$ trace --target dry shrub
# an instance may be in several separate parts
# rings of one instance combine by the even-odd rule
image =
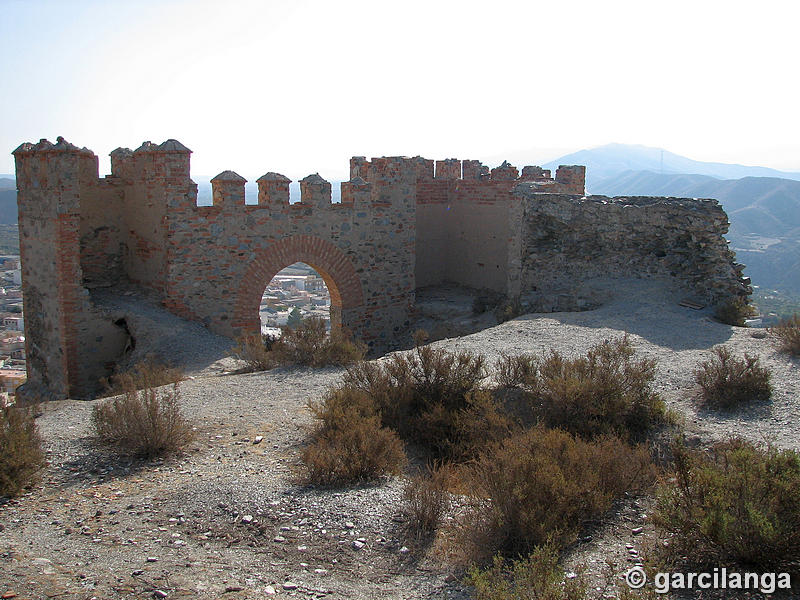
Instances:
[[[588,584],[585,576],[582,572],[573,578],[565,578],[565,574],[559,566],[559,548],[554,544],[551,543],[535,547],[527,558],[512,561],[510,565],[500,556],[496,556],[491,566],[484,569],[473,567],[468,574],[467,583],[474,586],[477,600],[583,600],[587,598]]]
[[[428,346],[418,345],[412,352],[393,355],[380,363],[359,363],[349,368],[344,376],[344,387],[364,393],[372,399],[383,425],[396,431],[406,442],[416,444],[429,451],[436,458],[464,460],[476,454],[478,449],[489,440],[505,437],[512,428],[512,423],[502,412],[490,394],[479,387],[486,376],[484,357],[465,352],[454,353]]]
[[[758,446],[740,439],[736,439],[716,445],[709,452],[691,451],[680,445],[675,448],[675,482],[660,489],[654,521],[663,532],[670,534],[668,548],[664,552],[670,560],[681,562],[689,556],[694,563],[715,566],[732,562],[769,571],[798,568],[800,558],[800,455],[794,451]]]
[[[450,497],[448,490],[451,473],[451,468],[446,464],[439,463],[428,467],[423,473],[419,473],[409,479],[406,484],[403,491],[403,502],[401,510],[405,518],[405,528],[407,532],[419,539],[426,537],[434,533],[439,527],[443,518],[450,507]]]
[[[272,352],[281,364],[296,364],[319,367],[329,365],[347,365],[362,359],[366,353],[366,348],[363,344],[353,341],[348,333],[342,330],[332,331],[329,336],[326,332],[325,321],[319,317],[311,317],[304,320],[294,328],[283,328],[281,337],[272,345]]]
[[[497,306],[505,300],[505,296],[499,292],[488,289],[481,289],[473,299],[472,310],[474,315],[482,314],[490,310],[494,310]]]
[[[632,345],[628,336],[619,339],[606,340],[589,349],[586,356],[569,359],[554,351],[540,361],[537,386],[533,396],[546,423],[552,427],[559,427],[586,438],[612,433],[633,440],[643,439],[649,431],[666,420],[666,409],[663,400],[653,389],[656,361],[649,359],[635,359]]]
[[[506,299],[495,308],[494,313],[499,324],[513,319],[525,313],[525,309],[518,298]]]
[[[11,406],[0,407],[0,496],[14,497],[27,485],[32,482],[37,474],[45,466],[45,458],[41,446],[41,440],[39,436],[32,412],[27,409]]]
[[[756,311],[748,302],[747,298],[738,297],[738,298],[727,301],[716,306],[714,317],[719,321],[725,324],[735,326],[742,327],[746,326],[745,320],[755,315]]]
[[[383,427],[372,400],[362,392],[346,388],[337,388],[328,392],[322,402],[309,404],[309,408],[318,421],[311,443],[302,453],[301,477],[307,483],[323,486],[338,486],[373,481],[385,475],[399,473],[406,462],[402,442],[392,430]]]
[[[573,539],[586,519],[594,518],[608,510],[614,500],[628,491],[640,491],[653,483],[655,470],[645,446],[632,447],[618,437],[608,436],[592,441],[585,441],[564,431],[537,426],[523,433],[512,436],[483,454],[470,469],[468,477],[476,496],[476,502],[469,512],[466,522],[478,550],[498,550],[505,554],[522,555],[547,542],[552,542],[560,547]]]
[[[769,328],[769,332],[775,339],[780,351],[788,353],[795,357],[800,356],[800,314],[794,314],[793,316],[782,321],[776,326]]]
[[[350,334],[344,330],[334,331],[327,333],[324,319],[317,317],[304,318],[295,328],[283,327],[281,337],[262,336],[261,340],[246,338],[239,340],[234,352],[237,357],[245,361],[247,371],[256,371],[267,370],[280,365],[301,365],[317,367],[332,365],[348,365],[363,359],[366,353],[366,345],[353,340]]]
[[[99,439],[104,443],[116,446],[126,451],[145,457],[151,457],[179,450],[193,438],[192,428],[183,415],[180,399],[179,384],[174,382],[171,387],[158,389],[149,385],[139,391],[133,390],[126,391],[123,396],[109,400],[95,406],[92,413],[92,424]]]
[[[276,340],[274,336],[262,335],[258,337],[247,337],[239,339],[237,345],[232,351],[235,357],[245,362],[246,366],[242,371],[251,372],[268,370],[277,366],[277,361],[271,352],[272,347]]]
[[[499,385],[504,388],[527,387],[537,387],[538,362],[535,356],[530,354],[513,355],[506,352],[502,352],[500,357],[495,364],[496,373],[495,377]]]
[[[761,365],[759,358],[745,353],[743,360],[735,357],[725,345],[714,348],[712,358],[701,363],[695,373],[695,379],[700,388],[699,400],[705,405],[714,408],[731,409],[743,403],[765,401],[771,396],[772,388],[770,382],[771,374],[769,370]]]
[[[171,367],[159,362],[154,358],[150,356],[138,363],[128,370],[112,375],[105,383],[107,390],[106,395],[117,395],[125,392],[148,388],[153,388],[175,383],[184,379],[184,374],[179,368]]]

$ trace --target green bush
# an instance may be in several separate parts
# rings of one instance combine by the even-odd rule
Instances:
[[[769,332],[776,341],[780,351],[788,353],[795,357],[800,356],[800,315],[794,314],[793,316],[782,321],[776,326],[769,328]]]
[[[770,382],[771,375],[769,370],[761,365],[759,358],[745,353],[743,360],[735,357],[726,346],[719,346],[713,349],[713,356],[710,360],[701,362],[695,373],[695,379],[700,389],[699,398],[702,404],[714,408],[730,409],[748,402],[767,401],[771,395],[772,389]]]
[[[393,429],[407,442],[418,445],[430,451],[434,458],[465,460],[474,455],[479,447],[490,440],[503,438],[513,427],[511,422],[500,409],[490,394],[479,387],[486,376],[484,358],[467,352],[451,353],[442,349],[418,345],[412,352],[394,354],[382,362],[359,363],[349,368],[343,378],[343,387],[362,392],[372,400],[384,426]]]
[[[17,495],[22,489],[33,481],[35,477],[45,464],[45,459],[35,421],[30,410],[12,406],[1,406],[0,411],[0,496],[12,497]]]
[[[310,444],[302,453],[301,478],[307,483],[323,486],[338,486],[373,481],[385,475],[399,473],[406,461],[402,443],[395,433],[389,429],[382,427],[372,400],[364,393],[346,388],[338,388],[330,391],[320,403],[313,403],[308,406],[318,422]]]
[[[541,360],[538,367],[537,386],[533,396],[535,408],[541,411],[543,421],[551,427],[559,427],[586,438],[612,433],[633,440],[643,439],[649,431],[666,420],[666,408],[663,400],[653,389],[656,362],[650,359],[635,359],[632,344],[626,335],[622,339],[606,340],[590,349],[585,356],[569,360],[554,350]]]
[[[587,596],[588,586],[585,576],[581,574],[573,578],[566,578],[558,563],[559,557],[558,547],[553,544],[546,544],[534,548],[528,558],[512,561],[510,565],[500,556],[496,556],[491,566],[484,569],[474,567],[470,570],[466,582],[475,587],[477,600],[584,600]]]
[[[486,549],[496,549],[505,554],[520,555],[551,541],[560,547],[573,539],[585,520],[596,517],[609,509],[613,500],[621,496],[627,491],[639,491],[653,483],[655,469],[644,446],[632,447],[618,437],[610,436],[587,442],[564,431],[537,426],[525,432],[512,436],[484,453],[469,470],[468,480],[479,500],[469,513],[467,526],[476,534],[476,544]]]
[[[719,321],[725,324],[735,326],[742,327],[746,326],[745,320],[755,315],[756,311],[748,302],[746,298],[739,297],[716,305],[714,317]]]
[[[148,386],[143,389],[126,391],[123,396],[109,400],[95,406],[92,413],[92,423],[96,434],[101,442],[118,447],[126,451],[148,458],[176,451],[191,441],[193,437],[192,427],[185,418],[182,411],[180,399],[179,384],[175,382],[171,387],[158,389],[154,386]]]
[[[717,445],[709,452],[691,451],[679,445],[675,449],[675,483],[663,486],[659,493],[654,521],[661,531],[669,535],[669,545],[665,555],[679,562],[690,556],[691,561],[706,566],[734,563],[773,572],[785,569],[797,569],[800,559],[800,458],[798,452],[754,445],[739,438]]]

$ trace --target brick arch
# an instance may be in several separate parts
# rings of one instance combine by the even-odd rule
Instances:
[[[260,331],[259,306],[265,287],[280,270],[297,262],[303,262],[315,269],[323,279],[331,295],[331,322],[332,328],[340,327],[343,310],[362,306],[364,302],[361,282],[352,264],[346,255],[332,243],[312,235],[297,235],[285,238],[256,251],[256,256],[242,275],[236,295],[234,311],[233,325],[240,328],[242,335],[257,335]]]

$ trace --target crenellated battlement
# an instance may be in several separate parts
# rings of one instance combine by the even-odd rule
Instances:
[[[718,302],[750,291],[723,238],[728,223],[720,206],[691,199],[660,201],[603,201],[585,197],[585,166],[560,166],[555,174],[534,165],[519,169],[506,161],[492,169],[476,160],[354,156],[350,161],[350,180],[341,183],[341,202],[332,203],[331,184],[315,172],[300,180],[301,202],[290,203],[290,178],[272,171],[258,177],[258,204],[245,204],[245,178],[229,169],[211,179],[213,206],[197,206],[197,186],[190,178],[191,151],[175,139],[156,144],[146,140],[137,149],[118,148],[111,152],[111,174],[99,179],[97,155],[61,139],[22,144],[15,150],[29,382],[58,397],[90,395],[128,346],[128,332],[91,302],[91,289],[132,283],[152,292],[168,310],[233,338],[259,334],[259,306],[265,286],[281,268],[304,261],[320,272],[331,294],[331,326],[346,327],[377,352],[404,342],[410,329],[416,288],[450,282],[477,288],[489,288],[513,298],[534,294],[544,306],[561,287],[608,272],[671,278],[704,302]],[[593,256],[600,244],[607,256]]]

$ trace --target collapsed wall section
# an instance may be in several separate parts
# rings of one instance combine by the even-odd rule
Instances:
[[[571,304],[572,292],[585,282],[594,278],[628,277],[665,279],[700,303],[713,305],[750,294],[749,280],[742,275],[743,265],[738,264],[724,237],[728,227],[728,218],[716,200],[678,198],[578,196],[541,193],[531,186],[520,184],[514,192],[523,200],[524,217],[521,222],[521,291],[538,310],[574,310],[579,307]]]

